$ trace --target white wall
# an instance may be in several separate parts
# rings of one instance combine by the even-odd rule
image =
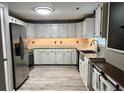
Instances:
[[[106,47],[105,53],[105,57],[108,63],[109,63],[115,66],[124,71],[124,54],[122,53],[117,52],[110,50],[109,51]]]

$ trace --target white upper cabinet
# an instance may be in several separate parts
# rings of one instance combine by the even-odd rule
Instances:
[[[28,38],[81,38],[85,37],[88,38],[92,38],[94,37],[95,29],[95,18],[86,18],[83,22],[77,23],[71,23],[55,24],[28,24]]]
[[[76,36],[76,26],[75,25],[77,24],[73,23],[72,24],[68,24],[68,38],[75,38]]]
[[[44,34],[43,33],[41,33],[42,31],[41,30],[42,29],[42,26],[40,24],[37,24],[35,25],[35,36],[36,38],[42,38],[43,37],[44,38]],[[43,31],[43,32],[45,32]]]
[[[53,38],[58,38],[59,36],[59,24],[51,24],[52,37]]]
[[[27,23],[27,37],[30,38],[35,38],[35,24],[31,24]]]
[[[52,37],[52,33],[51,35],[52,31],[51,33],[51,28],[50,24],[36,24],[35,26],[36,32],[35,30],[36,34],[36,38],[48,38]]]
[[[59,37],[62,38],[67,38],[68,28],[68,24],[60,24],[60,26],[59,30],[60,28],[59,33]]]
[[[76,36],[77,38],[81,38],[83,36],[82,33],[83,35],[82,30],[83,30],[82,27],[83,29],[82,22],[78,23],[76,23]]]
[[[95,12],[95,36],[100,36],[101,34],[101,6],[97,7],[97,8]]]
[[[95,29],[95,18],[86,18],[83,22],[83,37],[89,38],[93,38],[94,37]]]
[[[108,3],[103,3],[101,4],[100,4],[97,8],[95,12],[95,35],[96,37],[100,36],[101,37],[106,38],[107,31],[107,27],[108,15]]]

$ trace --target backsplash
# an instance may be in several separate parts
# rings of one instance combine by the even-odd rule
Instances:
[[[88,49],[89,48],[94,49],[94,46],[90,46],[91,41],[95,39],[93,38],[74,38],[68,39],[70,38],[66,38],[62,39],[27,39],[27,44],[28,48],[33,48],[48,47],[78,47]]]

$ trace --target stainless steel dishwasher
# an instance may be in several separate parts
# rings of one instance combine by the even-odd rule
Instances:
[[[31,71],[34,66],[34,58],[33,51],[32,51],[28,53],[29,64],[29,68]]]

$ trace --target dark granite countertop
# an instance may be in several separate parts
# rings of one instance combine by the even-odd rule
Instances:
[[[124,71],[123,71],[112,65],[107,62],[93,61],[92,63],[99,68],[107,75],[111,78],[122,87],[124,88]]]

